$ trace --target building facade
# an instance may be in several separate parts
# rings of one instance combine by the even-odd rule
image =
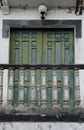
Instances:
[[[46,130],[44,129],[53,130],[55,129],[59,130],[63,129],[66,130],[68,126],[69,130],[82,130],[84,125],[83,121],[84,121],[83,113],[84,107],[84,90],[83,86],[84,82],[84,70],[83,44],[84,38],[83,34],[84,20],[84,11],[83,13],[84,2],[81,0],[74,0],[67,1],[65,0],[61,1],[57,0],[51,1],[29,1],[31,0],[23,1],[25,0],[20,1],[6,0],[2,0],[0,3],[0,65],[0,114],[1,112],[0,118],[1,122],[0,129],[14,129],[18,130],[27,129]],[[78,123],[81,121],[83,123]]]

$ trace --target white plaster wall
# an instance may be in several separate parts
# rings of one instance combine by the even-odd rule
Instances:
[[[12,123],[6,122],[8,123],[0,123],[0,130],[68,130],[66,129],[71,130],[84,130],[84,123],[68,123],[62,122],[64,123],[57,122],[59,123],[51,122],[53,123],[48,122],[44,123],[46,122],[42,123],[38,123],[40,122],[34,123],[26,123],[28,122],[24,123],[26,122],[20,123],[21,122],[14,123],[16,122],[10,122]]]
[[[2,25],[3,19],[14,19],[19,20],[17,19],[21,20],[19,19],[23,20],[21,19],[28,20],[40,20],[40,15],[38,11],[39,10],[31,10],[15,9],[11,9],[9,15],[3,15],[1,9],[0,12],[0,63],[9,63],[9,38],[2,38]],[[78,39],[75,38],[74,40],[75,42],[75,63],[78,64],[84,64],[84,11],[82,16],[76,16],[74,13],[74,9],[71,14],[67,9],[65,10],[60,9],[62,10],[57,9],[59,10],[55,9],[57,10],[49,10],[46,16],[46,19],[49,20],[60,20],[65,19],[63,20],[71,19],[69,20],[76,19],[81,19],[82,21],[82,38]],[[84,107],[84,72],[82,69],[80,72],[80,89],[81,103],[81,107]],[[3,97],[5,96],[4,100],[4,104],[7,102],[5,101],[7,96],[7,81],[4,73],[4,84],[3,88],[4,92],[2,93],[4,94]],[[7,72],[5,72],[6,74],[7,77]]]

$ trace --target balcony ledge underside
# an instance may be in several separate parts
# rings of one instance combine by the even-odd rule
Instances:
[[[54,108],[56,107],[52,108],[32,108],[32,109],[30,108],[26,109],[26,111],[15,109],[15,108],[11,110],[9,107],[8,107],[4,109],[0,109],[0,122],[9,122],[7,121],[11,122],[13,121],[18,122],[16,121],[23,122],[83,122],[84,120],[84,108],[79,108],[81,107],[77,108]]]

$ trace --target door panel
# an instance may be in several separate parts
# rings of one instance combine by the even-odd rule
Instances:
[[[30,62],[29,56],[30,54],[29,45],[29,41],[22,41],[22,63],[26,64]]]
[[[59,42],[55,42],[55,57],[56,55],[55,60],[55,64],[63,64],[64,62],[64,50],[63,46],[64,48],[64,43]]]
[[[25,106],[29,106],[29,97],[30,99],[29,94],[29,90],[30,90],[29,86],[25,86],[24,89],[24,102]]]
[[[53,87],[49,86],[47,88],[47,105],[48,107],[52,106],[52,88]]]
[[[54,41],[53,37],[53,33],[52,32],[44,31],[43,34],[43,64],[54,64],[54,42],[53,39]]]
[[[18,29],[19,30],[15,30],[11,31],[11,35],[10,58],[10,63],[13,64],[59,64],[73,64],[74,62],[74,51],[73,34],[73,30],[65,29],[66,30],[62,29],[35,29],[27,30],[29,29],[24,30]],[[52,104],[52,80],[53,82],[52,75],[52,70],[47,70],[46,73],[47,78],[46,79],[46,83],[47,89],[46,87],[47,95],[47,106],[51,106]],[[58,103],[59,103],[61,107],[63,104],[63,70],[57,70],[57,83],[58,99]],[[40,106],[41,104],[41,74],[42,74],[41,70],[36,70],[35,73],[36,91],[36,106]],[[28,70],[25,70],[24,87],[24,101],[26,105],[29,105],[29,101],[30,97],[29,92],[30,94],[30,70],[26,69]],[[70,103],[73,107],[74,101],[74,74],[73,70],[70,70],[69,73],[69,81],[70,99]],[[19,85],[19,70],[16,70],[14,74],[14,103],[17,104],[18,104]]]
[[[21,42],[17,41],[16,40],[14,53],[15,57],[14,60],[15,64],[19,64],[21,59],[20,58],[20,43]]]
[[[30,74],[30,70],[28,69],[26,69],[24,73],[24,104],[27,106],[29,106],[30,92],[30,79],[31,81],[30,76],[31,78]]]
[[[42,32],[40,31],[24,31],[20,30],[22,31],[13,31],[11,34],[11,44],[12,42],[10,52],[11,54],[10,59],[10,63],[15,64],[38,64],[42,63],[42,58],[39,57],[42,57],[42,50],[41,52],[42,44]]]
[[[36,79],[35,83],[36,81],[36,106],[38,106],[38,108],[41,104],[41,70],[36,70],[35,81]]]

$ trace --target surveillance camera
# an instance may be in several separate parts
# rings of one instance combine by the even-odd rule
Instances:
[[[40,5],[38,9],[41,14],[42,12],[45,13],[47,12],[47,7],[44,5]]]
[[[42,15],[41,18],[41,19],[45,19],[45,17],[44,16],[47,11],[47,7],[44,5],[40,5],[38,9],[41,15]]]

